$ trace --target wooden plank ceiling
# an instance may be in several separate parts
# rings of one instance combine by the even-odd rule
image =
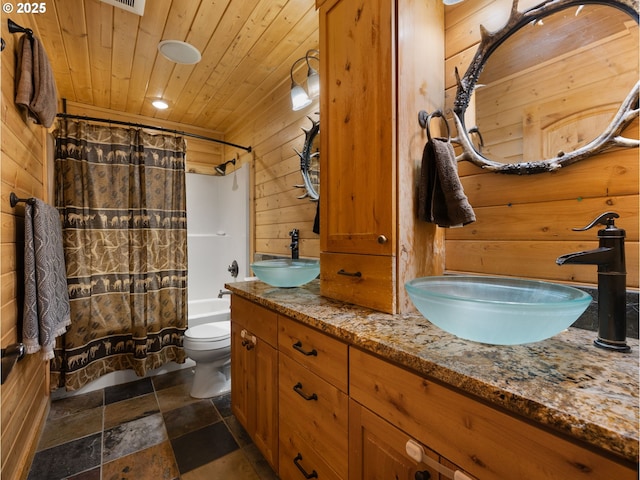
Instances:
[[[23,26],[30,26],[42,41],[52,64],[60,98],[79,103],[186,124],[224,133],[248,118],[253,106],[284,82],[288,84],[291,65],[308,50],[318,46],[318,17],[313,0],[147,0],[143,17],[95,0],[57,0],[48,3],[46,14],[14,15],[10,18]],[[202,60],[196,65],[174,64],[157,51],[159,41],[168,39],[184,41],[196,46],[202,54]],[[167,100],[171,108],[159,112],[150,103],[157,98]],[[295,76],[304,79],[305,71],[301,68]]]

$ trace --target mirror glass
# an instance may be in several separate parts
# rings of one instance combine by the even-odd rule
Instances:
[[[529,162],[557,156],[564,152],[571,152],[593,140],[604,131],[612,120],[621,103],[638,80],[638,25],[629,15],[619,9],[604,5],[589,4],[570,7],[526,25],[509,38],[490,55],[476,85],[475,94],[475,122],[482,136],[483,146],[477,148],[486,158],[503,163]],[[467,126],[473,126],[473,119],[467,119]]]

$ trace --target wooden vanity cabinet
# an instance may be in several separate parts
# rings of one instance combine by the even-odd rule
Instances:
[[[279,368],[279,402],[280,416],[279,425],[280,443],[279,474],[282,479],[304,479],[314,475],[321,479],[347,479],[349,455],[347,374],[348,366],[348,345],[321,332],[280,315],[278,324]]]
[[[392,364],[373,355],[352,347],[350,351],[350,398],[374,415],[381,417],[406,436],[400,435],[391,448],[399,453],[404,447],[407,435],[441,455],[456,462],[464,472],[482,480],[529,479],[563,480],[576,478],[587,479],[637,479],[637,471],[623,463],[601,454],[588,447],[490,406],[457,391]],[[352,436],[356,450],[365,451],[368,444],[372,444],[371,453],[387,448],[376,448],[378,440],[366,443],[358,438],[368,438],[359,432],[371,432],[377,423],[362,413],[364,419],[360,427],[356,418],[350,419]],[[384,441],[391,442],[393,433],[390,428],[379,427]],[[355,474],[350,480],[371,478]],[[354,472],[358,472],[357,465],[353,465]],[[359,447],[358,442],[365,444]]]
[[[320,282],[322,295],[390,313],[404,312],[410,307],[404,288],[405,280],[419,276],[441,273],[443,256],[438,253],[436,230],[417,220],[415,196],[416,173],[426,139],[417,120],[418,110],[441,108],[444,99],[443,66],[443,8],[441,2],[434,0],[318,0],[320,25],[322,134],[321,139],[321,228]]]
[[[278,393],[277,389],[278,373],[277,334],[278,319],[276,313],[232,294],[231,307],[231,403],[232,411],[271,466],[278,472]]]

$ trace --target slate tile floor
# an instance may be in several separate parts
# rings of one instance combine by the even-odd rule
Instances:
[[[193,375],[191,368],[83,394],[53,401],[50,412],[27,480],[216,480],[271,480],[277,477],[231,413],[229,395],[208,399],[193,399],[189,395]]]

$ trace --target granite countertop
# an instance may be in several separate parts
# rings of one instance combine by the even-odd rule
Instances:
[[[225,286],[233,293],[285,315],[417,372],[431,377],[531,420],[608,451],[637,463],[639,451],[639,340],[627,339],[632,351],[626,355],[597,348],[591,344],[597,333],[573,327],[545,341],[518,346],[492,346],[460,339],[434,326],[418,313],[391,315],[320,296],[319,282],[316,280],[304,286],[290,289],[276,288],[259,281],[230,283]]]

